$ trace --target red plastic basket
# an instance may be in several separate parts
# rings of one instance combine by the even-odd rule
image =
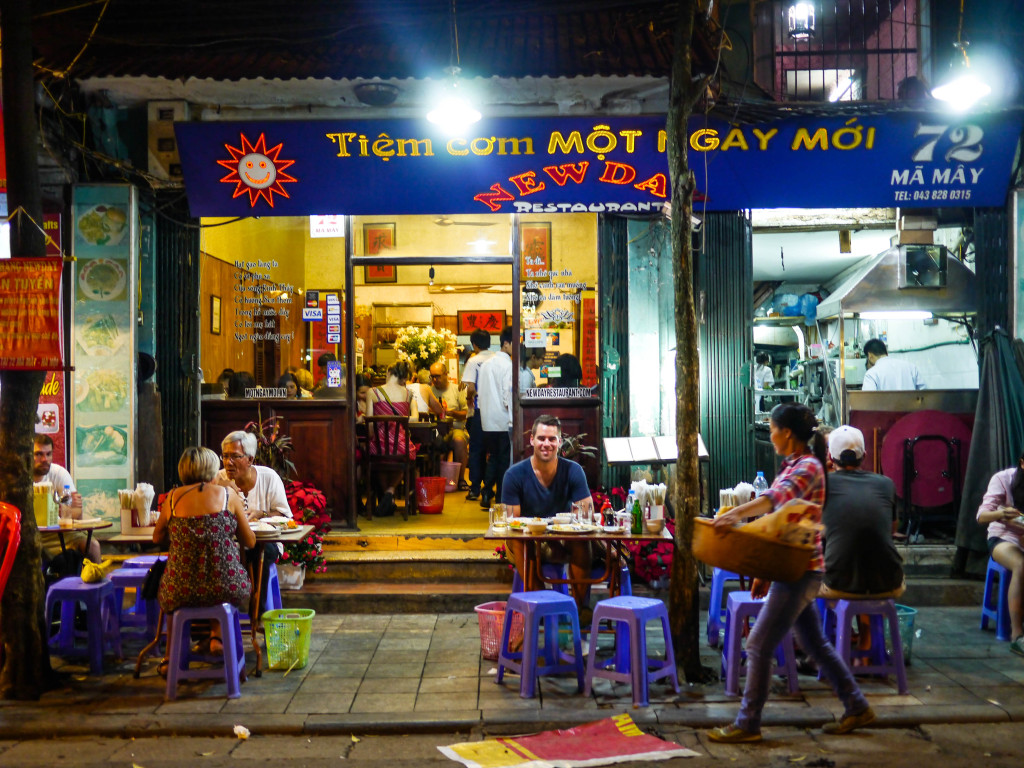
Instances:
[[[483,658],[494,660],[498,658],[500,648],[506,604],[503,600],[481,604],[475,607],[478,617],[479,628],[481,641],[481,653]],[[510,644],[514,647],[521,645],[523,634],[523,615],[517,612],[513,612],[510,634]]]
[[[442,512],[444,503],[446,479],[442,477],[420,477],[415,480],[417,512],[424,514],[437,514]]]

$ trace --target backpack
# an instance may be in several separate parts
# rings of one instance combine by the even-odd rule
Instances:
[[[45,580],[47,587],[63,578],[80,576],[85,558],[83,554],[75,549],[67,549],[50,560],[45,573]]]

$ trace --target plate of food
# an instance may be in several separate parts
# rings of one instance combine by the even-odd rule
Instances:
[[[76,427],[76,442],[79,466],[119,466],[127,463],[127,450],[128,440],[126,426],[97,425],[89,427]],[[118,505],[116,494],[113,498],[114,505]],[[115,510],[119,511],[119,506],[115,506]]]
[[[89,299],[100,301],[114,300],[120,298],[126,287],[126,270],[117,260],[100,258],[86,261],[79,271],[78,280],[80,290],[83,296]]]
[[[292,519],[282,515],[275,515],[273,516],[266,516],[261,518],[260,522],[268,523],[277,527],[287,525]]]
[[[76,377],[76,404],[82,411],[93,412],[111,412],[120,410],[127,400],[128,394],[128,386],[127,377],[123,372],[107,369],[99,369]]]
[[[250,528],[257,536],[266,535],[270,535],[278,533],[278,529],[273,525],[260,519],[259,521],[249,522]]]
[[[84,353],[90,356],[111,356],[119,350],[126,340],[126,334],[121,334],[114,317],[109,313],[98,313],[87,316],[83,322],[77,335],[77,343]]]
[[[605,525],[601,526],[601,530],[606,533],[616,534],[625,532],[625,527],[615,525]]]
[[[40,434],[53,434],[59,432],[59,408],[56,404],[50,403],[40,403],[37,407],[37,416],[38,422],[36,426],[36,432]]]
[[[592,525],[578,523],[560,524],[556,523],[548,526],[548,531],[559,534],[583,534],[593,532],[597,528]]]
[[[92,207],[78,218],[78,233],[83,240],[90,244],[104,246],[113,246],[119,244],[128,228],[128,218],[124,209],[116,206],[97,205]]]
[[[511,530],[518,532],[522,532],[525,527],[525,523],[523,518],[517,518],[513,518],[509,521],[508,526]]]

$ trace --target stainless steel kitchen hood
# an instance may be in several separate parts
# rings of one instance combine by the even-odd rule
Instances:
[[[856,266],[839,276],[832,291],[817,307],[817,319],[824,320],[870,311],[928,311],[937,316],[972,314],[977,312],[977,295],[974,274],[958,260],[950,256],[944,246],[907,244],[890,248],[862,265]]]

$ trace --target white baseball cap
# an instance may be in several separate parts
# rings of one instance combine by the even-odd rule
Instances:
[[[857,459],[862,458],[865,452],[863,433],[858,429],[847,425],[843,425],[833,430],[830,434],[828,440],[829,454],[834,459],[839,459],[844,451],[849,450],[853,451]]]

